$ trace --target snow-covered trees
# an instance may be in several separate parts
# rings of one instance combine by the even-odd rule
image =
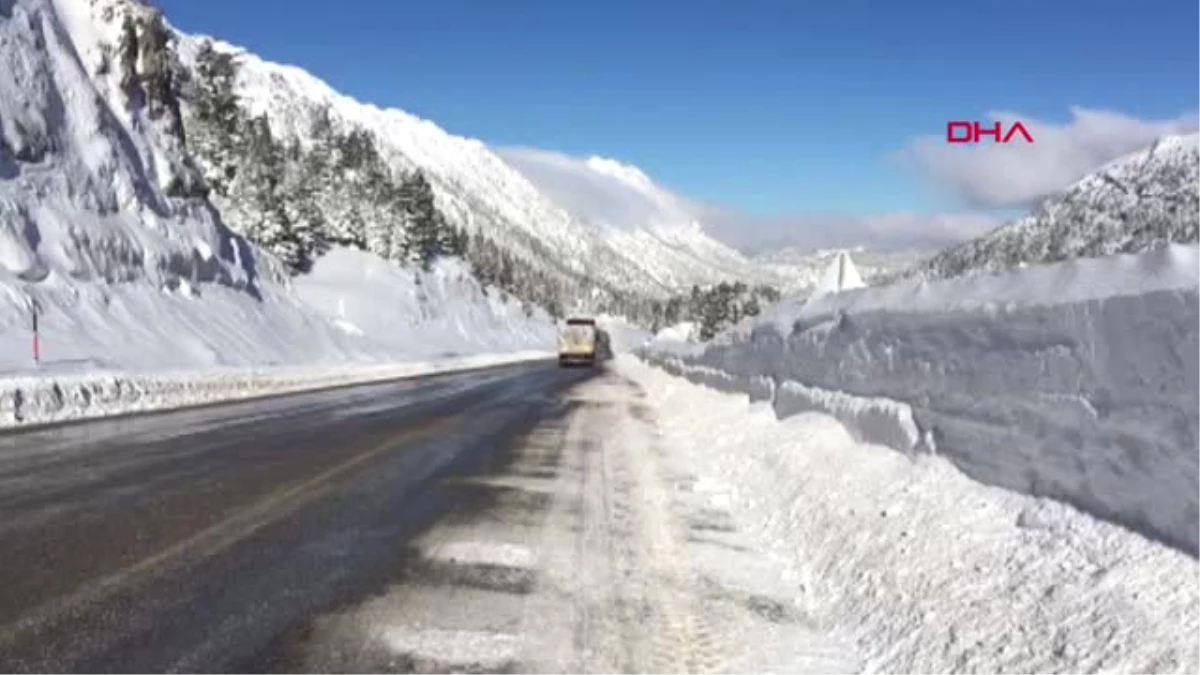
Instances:
[[[179,152],[165,152],[161,157],[164,161],[152,171],[168,196],[182,198],[203,197],[206,188],[197,169],[182,150],[186,142],[180,102],[185,71],[171,46],[172,37],[159,11],[148,6],[138,5],[129,7],[123,18],[115,50],[107,46],[101,52],[100,74],[107,74],[112,66],[111,59],[115,57],[117,63],[118,85],[124,97],[129,121],[135,128],[154,135],[168,147]]]
[[[401,202],[408,219],[407,237],[404,242],[403,251],[407,260],[418,264],[428,270],[435,259],[442,256],[464,256],[469,240],[465,232],[447,222],[443,214],[437,209],[432,186],[422,172],[418,170],[404,177],[400,186]]]
[[[422,173],[418,172],[404,181],[401,187],[406,211],[411,218],[407,233],[406,252],[410,260],[428,269],[433,260],[441,254],[442,235],[440,231],[442,223],[435,206],[432,188]]]
[[[761,313],[762,307],[778,301],[781,293],[773,287],[764,285],[750,287],[743,282],[723,282],[706,288],[694,285],[687,294],[673,296],[664,301],[652,301],[645,324],[655,331],[684,321],[694,322],[698,325],[700,339],[709,340],[730,325],[736,324],[745,318],[756,316]]]
[[[464,225],[452,222],[440,207],[435,179],[419,169],[399,170],[391,158],[384,157],[374,134],[335,117],[328,108],[315,108],[301,134],[281,135],[267,117],[252,118],[242,106],[237,93],[238,63],[236,57],[205,42],[197,51],[194,72],[186,89],[188,144],[225,219],[231,227],[279,258],[292,273],[304,273],[330,246],[347,246],[366,250],[388,260],[428,268],[441,256],[463,256],[481,282],[560,317],[569,312],[619,314],[646,325],[662,321],[665,307],[684,315],[678,302],[673,305],[598,281],[584,272],[556,263],[556,255],[537,239],[501,243],[491,234],[486,217],[474,221],[470,237]],[[712,322],[725,321],[725,314],[717,311]]]
[[[469,240],[465,232],[449,223],[438,208],[432,186],[422,171],[397,172],[381,157],[373,135],[358,128],[339,129],[326,109],[319,109],[311,118],[305,145],[297,139],[282,140],[265,116],[251,118],[240,105],[236,91],[237,64],[232,55],[218,51],[206,42],[198,51],[195,82],[189,89],[191,149],[199,158],[205,178],[221,201],[225,217],[232,227],[282,260],[292,273],[303,273],[331,245],[355,246],[394,261],[417,263],[428,269],[439,256],[464,255]]]
[[[1193,244],[1200,240],[1200,144],[1196,135],[1164,137],[1148,149],[1118,158],[1059,193],[1046,198],[1033,211],[981,237],[950,248],[896,277],[915,276],[932,280],[1013,269],[1028,264],[1043,264],[1083,257],[1097,257],[1120,253],[1135,253],[1164,246],[1170,243]]]
[[[210,42],[204,42],[197,57],[195,74],[185,95],[190,101],[192,115],[189,126],[188,143],[208,185],[221,196],[228,196],[231,181],[235,178],[238,164],[237,157],[242,146],[242,134],[245,116],[238,104],[238,99],[235,91],[236,65],[233,55],[215,50]]]
[[[264,115],[251,119],[246,131],[244,152],[241,156],[243,168],[239,173],[235,185],[239,209],[244,216],[241,223],[243,235],[274,254],[292,271],[299,272],[309,270],[312,251],[301,244],[297,224],[290,216],[288,205],[296,196],[287,192],[287,186],[297,190],[297,184],[286,182],[287,168],[283,148],[273,136],[269,121]]]

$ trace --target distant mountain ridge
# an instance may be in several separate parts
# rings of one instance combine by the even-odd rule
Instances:
[[[1148,148],[1117,159],[1041,203],[1034,211],[974,240],[947,249],[901,275],[937,279],[1000,271],[1031,264],[1041,264],[1081,257],[1095,257],[1119,253],[1134,253],[1172,243],[1198,243],[1200,231],[1200,134],[1165,136]]]

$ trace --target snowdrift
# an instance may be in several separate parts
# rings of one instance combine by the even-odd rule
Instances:
[[[860,438],[908,453],[938,453],[981,482],[1039,496],[1053,497],[1197,555],[1200,391],[1200,251],[1194,246],[1174,246],[1153,252],[1063,263],[1002,274],[928,283],[914,281],[823,296],[806,303],[782,303],[748,330],[733,333],[701,349],[668,343],[651,345],[640,353],[647,360],[695,382],[771,401],[778,417],[815,409],[835,416]]]

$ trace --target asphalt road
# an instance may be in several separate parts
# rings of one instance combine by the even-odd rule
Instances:
[[[453,474],[486,474],[510,463],[514,440],[541,424],[568,415],[567,391],[596,374],[590,369],[560,369],[553,363],[536,362],[455,374],[445,374],[361,387],[0,435],[0,672],[130,672],[267,670],[282,667],[280,637],[308,625],[313,617],[380,593],[394,576],[405,546],[451,508],[477,507],[436,486]]]

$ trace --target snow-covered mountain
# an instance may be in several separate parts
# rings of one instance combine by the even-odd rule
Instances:
[[[627,291],[656,296],[691,283],[707,283],[753,273],[754,268],[743,256],[706,236],[695,222],[680,224],[665,195],[637,170],[600,159],[592,164],[597,176],[658,206],[665,218],[598,220],[561,198],[554,186],[520,171],[480,141],[447,133],[432,122],[393,108],[380,108],[339,93],[328,84],[300,68],[271,62],[235,46],[208,37],[178,34],[181,61],[194,67],[200,45],[209,40],[219,50],[238,55],[238,94],[251,115],[267,115],[273,131],[305,143],[313,116],[326,109],[335,125],[366,130],[391,166],[398,170],[421,169],[432,183],[440,208],[452,222],[472,234],[483,233],[530,264],[564,275]]]
[[[312,278],[290,279],[299,267],[285,255],[316,221],[344,216],[334,211],[315,215],[289,196],[315,185],[294,180],[308,166],[289,143],[265,147],[260,120],[242,114],[222,148],[210,127],[230,112],[210,96],[221,76],[197,66],[207,40],[178,33],[152,5],[134,0],[18,0],[0,5],[0,286],[6,290],[0,313],[13,368],[28,368],[30,305],[39,306],[48,359],[101,367],[157,367],[384,358],[412,355],[404,346],[431,342],[416,336],[377,334],[341,314],[343,306],[363,307],[347,288],[378,299],[408,293],[415,277],[430,292],[441,278],[407,268],[403,259],[381,253],[367,227],[368,250],[401,265],[395,273],[358,277],[330,271],[347,242],[330,237],[302,267]],[[326,111],[343,141],[362,131],[397,174],[419,167],[431,184],[438,207],[453,223],[504,247],[516,259],[498,258],[486,246],[480,249],[493,266],[470,267],[485,283],[503,285],[492,273],[510,274],[535,292],[518,298],[554,302],[554,293],[602,308],[645,310],[645,296],[663,295],[687,285],[747,278],[756,269],[745,257],[707,237],[685,204],[633,168],[598,158],[587,169],[619,195],[612,203],[649,205],[633,218],[600,218],[538,185],[478,141],[451,136],[424,119],[351,101],[301,70],[264,61],[228,45],[219,48],[237,54],[236,100],[249,115],[266,114],[272,135],[312,146],[311,124]],[[438,316],[441,326],[464,326],[481,335],[472,348],[537,340],[549,317],[502,294],[493,299],[461,279],[443,294],[427,292],[425,303],[390,303]],[[349,204],[380,175],[361,171],[321,197]],[[313,280],[333,275],[339,288],[335,314],[323,292],[304,294]],[[213,181],[227,171],[228,152],[241,152],[232,188]],[[270,219],[290,222],[292,239],[271,240]],[[269,205],[255,189],[275,182],[285,202]],[[421,321],[415,331],[437,331],[436,322]]]
[[[141,281],[172,287],[181,279],[248,289],[260,276],[279,277],[269,260],[251,261],[249,245],[224,227],[210,204],[198,194],[199,175],[184,152],[178,114],[168,102],[147,94],[153,79],[170,77],[141,50],[119,55],[114,46],[122,28],[113,3],[75,0],[24,0],[0,5],[0,183],[0,281],[28,280],[48,285],[90,281]],[[138,19],[151,16],[140,4],[120,3],[121,10]],[[112,21],[93,20],[93,12]]]
[[[1165,136],[1149,148],[1115,160],[1044,202],[1032,213],[1005,225],[980,238],[949,249],[912,269],[908,274],[933,279],[1004,270],[1029,264],[1047,263],[1076,258],[1138,252],[1170,243],[1197,243],[1200,230],[1200,134]]]
[[[519,148],[498,148],[497,154],[526,178],[550,201],[617,251],[633,253],[632,261],[645,275],[663,287],[676,288],[734,279],[770,283],[782,280],[772,270],[756,265],[741,253],[715,240],[704,232],[700,208],[657,184],[639,168],[612,159],[594,156],[578,159],[542,150]]]
[[[405,359],[416,355],[414,344],[454,350],[507,349],[522,341],[542,347],[553,336],[549,317],[498,295],[485,296],[476,280],[463,278],[463,270],[434,269],[427,273],[392,266],[392,276],[408,279],[407,286],[384,274],[353,277],[339,272],[337,249],[318,262],[306,287],[297,290],[278,260],[226,226],[188,149],[178,91],[184,71],[173,57],[171,30],[151,6],[128,0],[2,0],[0,12],[0,369],[9,373],[34,369],[30,351],[30,315],[35,306],[40,316],[42,371],[79,368],[148,369]],[[418,283],[437,310],[376,333],[330,314],[326,300],[389,297],[404,308],[424,306],[402,298]],[[470,336],[449,336],[451,328]]]

